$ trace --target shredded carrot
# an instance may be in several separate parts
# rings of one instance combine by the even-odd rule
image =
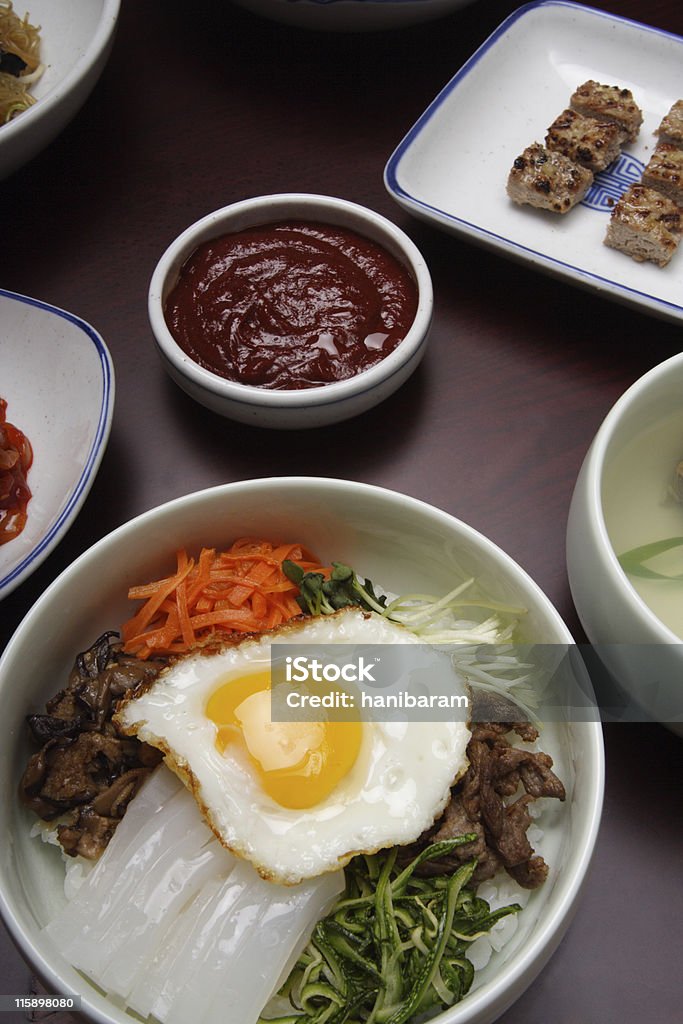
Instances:
[[[203,548],[195,561],[184,548],[176,551],[176,572],[159,580],[129,588],[128,598],[144,602],[121,629],[125,651],[144,659],[152,655],[184,653],[213,636],[258,633],[272,629],[300,614],[301,610],[296,600],[297,588],[284,574],[281,563],[289,558],[307,571],[329,572],[305,547],[296,543],[274,545],[268,541],[255,538],[240,538],[226,551],[217,553],[215,549]]]

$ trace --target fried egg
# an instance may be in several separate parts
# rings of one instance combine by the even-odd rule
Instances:
[[[120,707],[114,720],[121,730],[163,750],[167,764],[191,790],[212,830],[227,849],[252,863],[262,877],[288,886],[344,866],[353,856],[415,841],[439,816],[448,802],[450,788],[467,768],[466,748],[471,735],[465,721],[373,721],[352,713],[347,720],[277,721],[271,718],[271,644],[324,645],[421,644],[417,635],[379,615],[354,608],[284,626],[267,634],[218,649],[195,651],[167,667],[147,690],[130,698]],[[453,670],[453,687],[464,694],[467,686]]]

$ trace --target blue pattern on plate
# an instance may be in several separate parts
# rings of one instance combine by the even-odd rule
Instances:
[[[664,313],[677,320],[683,319],[683,306],[678,296],[675,301],[650,295],[645,289],[638,289],[612,277],[588,271],[580,265],[525,245],[521,240],[511,239],[491,229],[445,210],[428,198],[412,195],[399,183],[398,170],[403,158],[453,91],[476,69],[479,61],[493,49],[515,24],[538,9],[575,11],[575,18],[587,21],[597,19],[624,26],[643,34],[644,39],[661,41],[663,46],[683,47],[683,37],[618,15],[566,0],[530,0],[509,15],[491,34],[444,87],[407,133],[389,158],[384,171],[384,181],[389,192],[400,204],[421,216],[474,239],[528,259],[534,264],[559,274],[593,285],[598,291],[615,296],[619,295],[654,312]]]
[[[622,153],[606,170],[596,174],[594,182],[581,202],[581,205],[600,212],[611,212],[616,202],[631,184],[639,182],[645,165],[629,153]]]

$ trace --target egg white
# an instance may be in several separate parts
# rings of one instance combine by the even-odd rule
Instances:
[[[205,714],[206,703],[214,691],[230,676],[236,678],[270,667],[270,643],[312,644],[421,644],[415,634],[377,614],[347,608],[335,614],[294,623],[259,637],[213,651],[197,651],[175,662],[143,693],[125,702],[114,719],[121,730],[163,750],[166,762],[193,793],[207,821],[223,845],[237,855],[251,862],[265,879],[288,885],[340,868],[356,855],[412,842],[437,819],[447,805],[450,788],[467,768],[466,749],[471,733],[463,721],[363,723],[361,747],[353,767],[328,796],[311,808],[285,809],[264,792],[248,755],[233,743],[221,754],[215,745],[216,726]],[[465,684],[454,675],[454,682],[465,693]]]

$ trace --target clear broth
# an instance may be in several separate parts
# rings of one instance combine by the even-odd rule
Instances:
[[[683,458],[683,412],[678,412],[661,420],[626,444],[605,467],[602,496],[604,516],[610,540],[617,555],[638,546],[674,536],[683,536],[683,504],[675,500],[670,491],[675,467]],[[629,576],[630,582],[642,599],[665,625],[683,639],[683,581],[650,580]],[[657,571],[669,573],[683,573],[683,547],[658,557],[647,565]]]

